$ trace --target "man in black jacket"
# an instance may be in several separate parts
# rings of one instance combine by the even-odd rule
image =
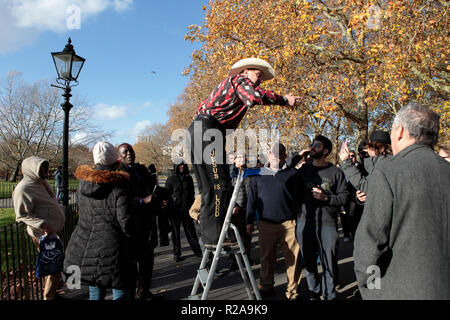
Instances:
[[[314,162],[302,166],[299,171],[302,176],[306,188],[304,197],[305,201],[300,215],[297,220],[297,237],[305,263],[308,286],[312,298],[319,298],[320,294],[328,301],[337,297],[335,291],[337,268],[337,248],[339,236],[337,229],[337,223],[340,207],[347,202],[349,195],[344,174],[341,170],[324,159],[332,152],[332,142],[324,136],[316,136],[311,147],[311,156]],[[321,285],[317,268],[317,258],[319,254],[323,272]]]
[[[156,211],[156,199],[152,199],[151,203],[148,204],[143,202],[144,198],[154,193],[156,187],[146,167],[138,163],[135,163],[135,153],[131,145],[124,143],[119,146],[118,151],[119,159],[121,164],[120,169],[129,174],[131,182],[130,185],[130,193],[136,200],[137,205],[134,213],[138,222],[138,231],[136,249],[137,273],[137,288],[136,299],[150,299],[154,298],[153,294],[150,292],[151,280],[154,263],[154,250],[157,244]]]
[[[189,214],[189,210],[194,201],[195,192],[193,180],[189,174],[188,165],[183,162],[174,165],[175,174],[169,177],[165,185],[171,195],[173,201],[169,211],[170,211],[169,219],[172,227],[172,237],[174,258],[175,262],[181,261],[181,249],[180,228],[180,224],[182,224],[188,241],[194,253],[197,257],[202,257],[202,252],[196,232],[193,220]]]
[[[304,184],[297,170],[286,165],[286,150],[283,144],[274,144],[268,154],[269,161],[261,170],[261,175],[252,178],[247,205],[247,232],[251,235],[253,231],[253,225],[257,210],[259,215],[258,228],[261,253],[260,292],[264,299],[273,294],[274,279],[273,266],[278,240],[283,251],[286,263],[287,286],[285,295],[286,299],[293,300],[298,298],[297,289],[301,279],[301,269],[299,261],[300,248],[295,237],[296,217],[302,201]]]

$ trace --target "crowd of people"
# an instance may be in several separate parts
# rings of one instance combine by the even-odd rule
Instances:
[[[232,220],[241,234],[247,255],[251,257],[251,240],[256,223],[259,232],[260,270],[259,289],[264,299],[274,294],[274,263],[278,243],[285,258],[287,280],[285,298],[292,301],[300,298],[332,300],[340,297],[336,289],[338,272],[339,218],[342,223],[345,241],[353,241],[355,273],[362,299],[450,299],[449,241],[450,183],[449,144],[439,145],[439,154],[433,150],[438,141],[440,115],[416,103],[410,103],[397,112],[390,132],[374,130],[367,141],[359,142],[357,154],[345,141],[340,148],[338,166],[326,160],[334,148],[330,139],[321,135],[314,137],[310,147],[288,158],[288,150],[281,142],[271,145],[265,164],[258,162],[256,173],[244,179],[232,212]],[[208,148],[207,138],[196,144],[194,139],[198,133],[207,134],[207,129],[219,129],[225,140],[225,130],[236,128],[247,110],[257,104],[295,106],[299,98],[291,95],[281,96],[259,87],[260,82],[274,77],[273,68],[263,60],[252,58],[239,61],[231,68],[229,77],[223,81],[199,107],[195,119],[189,128],[192,139],[192,163],[199,193],[196,198],[193,180],[185,162],[175,161],[173,175],[168,178],[164,187],[158,185],[154,167],[148,168],[135,162],[134,148],[125,142],[117,148],[106,142],[98,142],[93,149],[94,166],[80,166],[74,174],[80,182],[77,192],[80,217],[65,252],[64,271],[74,265],[81,267],[81,282],[89,286],[90,300],[104,299],[107,288],[113,288],[113,299],[159,299],[150,290],[159,227],[160,245],[168,245],[167,233],[171,229],[174,261],[181,262],[180,226],[183,225],[187,240],[195,256],[202,257],[202,248],[216,248],[239,168],[246,168],[245,154],[233,154],[234,166],[227,163],[224,142],[221,150]],[[26,223],[30,234],[36,241],[43,235],[55,235],[61,230],[64,219],[59,204],[45,180],[48,176],[48,161],[34,157],[22,163],[25,178],[16,189],[13,196],[17,220]],[[298,292],[303,268],[306,274],[307,292]],[[224,246],[233,244],[236,240],[230,233]],[[46,298],[52,299],[55,291],[49,289]],[[48,278],[49,288],[59,280]],[[323,272],[318,273],[318,260]],[[204,161],[205,153],[211,158]]]

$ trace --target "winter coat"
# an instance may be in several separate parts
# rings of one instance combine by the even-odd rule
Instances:
[[[188,212],[194,202],[195,192],[194,184],[192,178],[189,174],[188,166],[184,163],[184,171],[182,175],[179,171],[178,165],[174,165],[175,174],[170,176],[166,181],[165,188],[168,189],[172,197],[171,207],[174,214],[179,213]]]
[[[64,211],[62,207],[58,202],[50,186],[47,181],[42,179],[39,175],[39,171],[42,163],[47,160],[33,156],[25,159],[22,163],[22,172],[24,177],[16,187],[12,195],[17,222],[24,222],[27,226],[27,231],[30,236],[38,238],[44,234],[41,229],[42,225],[46,223],[50,225],[54,232],[59,232],[63,229],[65,220]]]
[[[81,282],[87,285],[107,288],[124,289],[130,286],[134,269],[132,263],[135,252],[133,242],[136,232],[136,226],[132,215],[133,209],[129,186],[130,179],[127,173],[119,171],[110,171],[97,165],[93,168],[85,166],[78,167],[75,173],[76,178],[80,180],[77,192],[80,217],[76,228],[72,235],[66,250],[66,257],[64,263],[64,271],[73,264],[81,268]]]
[[[362,218],[355,235],[354,246],[355,271],[362,297],[366,299],[450,299],[450,225],[449,221],[450,209],[450,164],[436,154],[430,146],[415,144],[404,149],[388,161],[376,166],[369,180],[367,200]],[[371,266],[378,266],[381,276],[378,289],[369,290],[366,282],[376,285],[374,270],[367,270]]]
[[[139,163],[134,163],[131,167],[122,163],[120,169],[122,171],[128,173],[130,180],[130,193],[133,198],[135,205],[135,215],[138,220],[138,231],[144,238],[148,238],[153,222],[153,216],[156,216],[156,210],[155,205],[156,201],[152,201],[152,204],[148,205],[138,203],[139,198],[144,198],[151,194],[155,191],[155,180],[151,176],[147,168]]]
[[[356,190],[360,190],[362,192],[367,193],[368,180],[376,165],[391,159],[390,155],[385,156],[381,155],[377,156],[371,157],[363,159],[363,165],[365,170],[361,169],[354,165],[350,159],[345,160],[340,163],[341,168],[344,173],[347,180]]]

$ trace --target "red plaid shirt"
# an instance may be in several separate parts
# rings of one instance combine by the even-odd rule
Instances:
[[[213,116],[219,120],[223,124],[226,129],[236,129],[248,109],[256,105],[288,105],[287,99],[269,90],[264,90],[257,86],[246,76],[239,74],[240,75],[231,76],[226,79],[215,88],[208,98],[202,102],[196,112],[196,115],[203,113]]]

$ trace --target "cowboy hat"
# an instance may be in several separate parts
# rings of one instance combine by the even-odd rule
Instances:
[[[232,76],[236,75],[240,73],[246,69],[255,69],[259,70],[263,72],[263,82],[275,78],[275,72],[273,68],[269,63],[264,60],[257,58],[247,58],[239,61],[234,64],[229,71],[229,75]]]

